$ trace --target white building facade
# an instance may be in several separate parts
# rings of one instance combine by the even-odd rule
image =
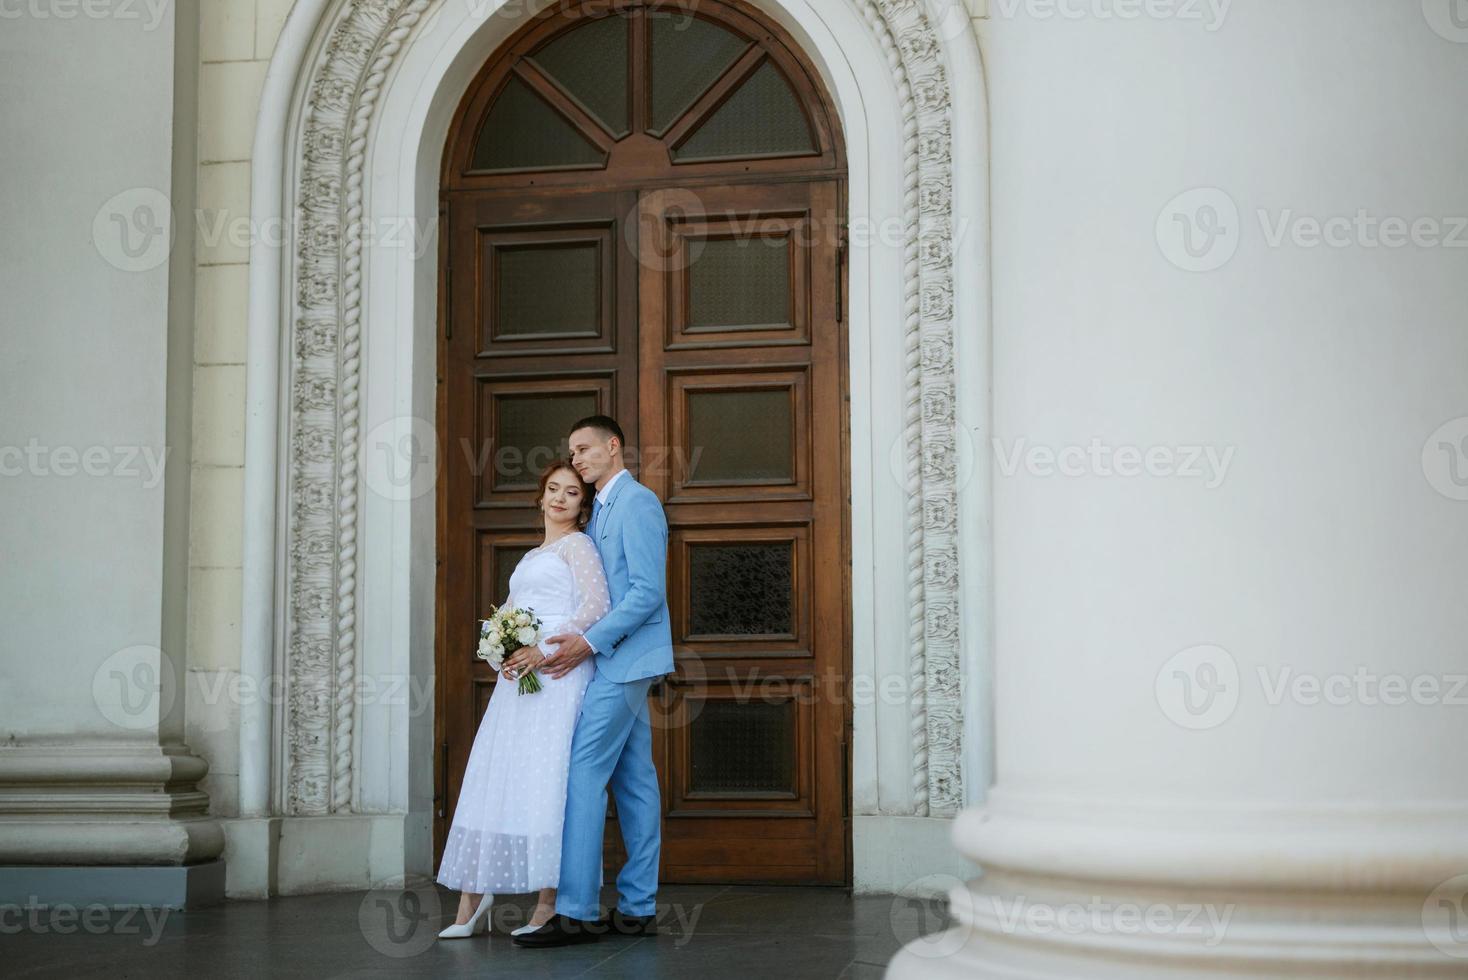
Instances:
[[[1455,757],[1465,729],[1462,580],[1468,561],[1468,331],[1464,331],[1468,138],[1450,124],[1452,97],[1468,80],[1468,35],[1446,2],[1275,5],[921,0],[751,0],[816,66],[845,135],[849,226],[851,881],[856,891],[949,895],[956,927],[899,955],[895,976],[1177,976],[1219,968],[1237,975],[1451,975],[1467,953],[1468,775]],[[435,494],[402,492],[401,460],[379,453],[435,419],[441,155],[461,97],[480,68],[543,5],[487,0],[245,0],[152,7],[27,8],[6,27],[9,150],[7,296],[4,423],[8,634],[0,667],[0,863],[55,894],[261,897],[373,885],[433,871]]]

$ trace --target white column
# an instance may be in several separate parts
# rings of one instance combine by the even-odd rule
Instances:
[[[0,383],[6,401],[0,424],[4,521],[0,523],[4,612],[0,688],[0,866],[177,866],[205,863],[220,855],[224,839],[197,784],[208,768],[184,743],[193,319],[193,219],[196,125],[197,5],[30,5],[10,8],[0,35],[0,89],[4,90],[6,236],[0,248],[0,294],[5,297]],[[85,880],[66,874],[79,899],[89,893]]]
[[[992,102],[993,183],[996,784],[984,808],[960,816],[953,841],[985,874],[952,893],[953,929],[910,945],[891,964],[891,977],[1461,976],[1468,967],[1468,766],[1464,766],[1468,553],[1468,284],[1461,247],[1468,244],[1468,131],[1454,123],[1468,80],[1468,32],[1448,16],[1449,4],[1307,1],[1284,4],[1031,4],[990,2],[984,42]]]

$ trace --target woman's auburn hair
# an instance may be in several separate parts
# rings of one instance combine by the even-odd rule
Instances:
[[[569,471],[580,485],[582,492],[576,520],[576,528],[583,531],[589,521],[594,502],[595,489],[585,482],[569,461],[562,456],[554,460],[541,472],[538,483],[537,505],[544,499],[547,483],[552,475],[562,469]],[[544,523],[544,512],[542,508],[542,523]]]

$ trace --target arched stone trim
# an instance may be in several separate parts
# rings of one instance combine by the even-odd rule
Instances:
[[[282,360],[285,373],[283,494],[277,499],[285,507],[283,665],[286,689],[279,731],[276,800],[284,813],[310,816],[354,809],[354,694],[357,678],[358,391],[361,377],[363,171],[373,113],[398,53],[440,0],[341,0],[326,6],[320,43],[312,47],[299,81],[305,93],[287,166],[284,214],[290,216],[284,274],[290,325]],[[897,89],[903,122],[903,319],[905,362],[904,427],[908,604],[911,610],[908,671],[913,762],[912,813],[954,814],[962,807],[958,587],[958,473],[954,376],[954,245],[951,101],[942,48],[923,0],[845,0],[855,6],[885,55]],[[259,738],[253,723],[242,726],[242,743]]]

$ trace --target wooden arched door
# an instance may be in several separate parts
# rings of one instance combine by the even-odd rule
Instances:
[[[506,578],[521,554],[541,539],[533,500],[537,472],[564,444],[569,422],[597,411],[617,416],[629,439],[629,468],[663,500],[671,530],[668,577],[677,673],[651,693],[664,814],[662,881],[849,883],[849,581],[846,357],[843,312],[845,169],[840,135],[826,94],[785,33],[741,3],[701,0],[695,4],[569,4],[539,15],[486,64],[462,101],[446,147],[443,180],[439,430],[444,467],[440,486],[437,815],[434,852],[441,850],[472,740],[495,678],[473,655],[476,619],[506,593]],[[609,868],[621,864],[621,838],[613,818],[606,834]]]

